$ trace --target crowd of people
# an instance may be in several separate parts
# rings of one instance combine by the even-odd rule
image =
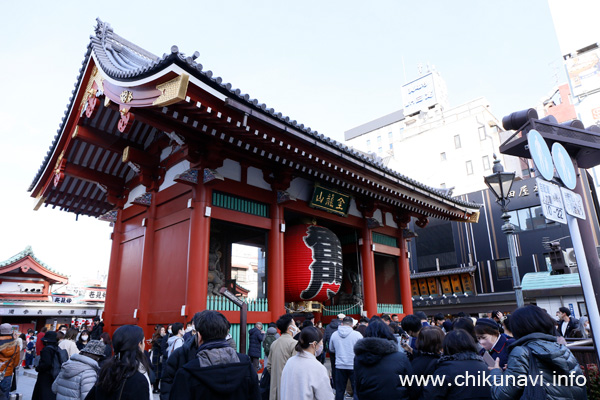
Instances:
[[[0,400],[7,399],[18,367],[35,368],[38,373],[32,399],[92,399],[147,400],[158,392],[161,400],[214,399],[296,400],[394,399],[586,399],[587,395],[581,367],[564,342],[564,337],[584,337],[590,334],[583,319],[576,321],[565,307],[558,310],[556,320],[539,307],[530,305],[517,309],[507,317],[495,310],[486,318],[474,319],[462,313],[451,319],[439,314],[430,319],[422,312],[404,316],[401,321],[396,314],[357,319],[341,314],[324,328],[311,314],[303,314],[298,320],[290,313],[265,326],[257,322],[248,332],[247,354],[239,354],[230,332],[230,323],[222,313],[209,310],[199,312],[185,325],[179,322],[167,326],[157,325],[151,338],[145,339],[143,328],[133,325],[124,325],[115,330],[112,340],[97,318],[92,329],[61,326],[55,331],[43,330],[20,335],[8,323],[0,326]],[[326,353],[330,361],[330,371],[324,366]],[[261,359],[264,353],[264,369]]]

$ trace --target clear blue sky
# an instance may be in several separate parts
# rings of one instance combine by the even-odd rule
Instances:
[[[67,274],[76,274],[88,255],[85,269],[95,275],[96,269],[107,269],[110,249],[109,228],[106,223],[83,217],[75,222],[75,216],[46,208],[32,212],[33,201],[26,190],[40,165],[62,117],[97,17],[111,23],[116,33],[158,55],[168,52],[174,43],[185,53],[200,52],[199,62],[232,85],[278,111],[337,140],[343,140],[343,131],[401,108],[400,88],[405,81],[417,77],[417,64],[433,64],[446,80],[451,106],[482,96],[487,98],[495,115],[501,117],[513,111],[533,106],[557,84],[566,81],[560,52],[546,0],[510,1],[439,1],[304,1],[300,2],[254,1],[125,2],[121,1],[81,2],[77,1],[4,3],[0,23],[0,74],[2,78],[0,102],[0,180],[2,187],[0,206],[4,216],[0,231],[0,260],[6,259],[32,244],[35,254],[52,267]]]

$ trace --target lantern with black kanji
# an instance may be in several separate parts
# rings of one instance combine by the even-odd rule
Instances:
[[[341,286],[343,268],[341,243],[335,234],[330,230],[324,227],[306,224],[308,225],[298,225],[288,229],[285,235],[285,302],[305,301],[309,300],[323,302],[337,294]]]

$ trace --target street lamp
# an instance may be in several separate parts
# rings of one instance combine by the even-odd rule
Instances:
[[[522,307],[524,304],[520,279],[516,258],[516,254],[515,227],[509,222],[510,218],[506,208],[509,202],[508,195],[511,189],[515,176],[515,172],[504,172],[504,169],[494,153],[493,174],[484,177],[484,181],[495,196],[503,214],[501,217],[505,222],[502,227],[502,230],[507,236],[509,255],[513,280],[513,287],[516,297],[517,307]]]

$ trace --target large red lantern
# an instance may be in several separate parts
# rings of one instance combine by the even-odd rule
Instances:
[[[310,300],[323,302],[337,294],[340,288],[342,281],[343,268],[341,243],[335,234],[330,230],[324,227],[313,225],[298,225],[288,229],[285,235],[285,298],[286,302],[299,301],[306,301]]]

